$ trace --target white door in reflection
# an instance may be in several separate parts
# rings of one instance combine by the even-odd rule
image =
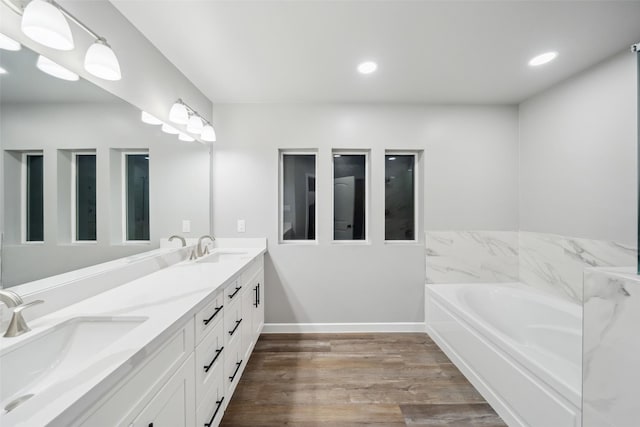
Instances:
[[[345,176],[347,177],[334,178],[334,240],[353,240],[355,204],[355,176]]]

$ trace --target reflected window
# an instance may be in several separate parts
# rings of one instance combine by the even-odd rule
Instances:
[[[334,240],[365,240],[366,232],[365,225],[366,205],[366,175],[367,171],[365,154],[346,154],[334,153],[333,160],[334,180],[333,184],[334,204]]]
[[[125,153],[125,169],[126,173],[125,182],[126,206],[126,241],[147,241],[150,239],[149,224],[149,157],[148,153]]]
[[[39,153],[37,154],[24,154],[25,184],[24,196],[25,204],[25,241],[30,242],[40,242],[44,241],[44,227],[43,202],[44,198],[43,165],[43,155]]]
[[[316,240],[316,154],[296,154],[282,153],[281,160],[282,181],[281,186],[281,233],[282,239],[286,241],[295,240]]]
[[[75,241],[95,241],[97,225],[96,222],[96,154],[78,154],[74,154],[75,194]]]
[[[386,153],[385,158],[385,240],[415,240],[416,234],[415,167],[417,157],[413,154],[394,154]]]

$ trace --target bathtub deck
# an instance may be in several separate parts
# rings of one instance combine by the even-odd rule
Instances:
[[[426,334],[276,334],[261,336],[224,416],[222,426],[332,425],[337,426],[362,425],[383,426],[468,426],[501,427],[506,426],[479,394]]]

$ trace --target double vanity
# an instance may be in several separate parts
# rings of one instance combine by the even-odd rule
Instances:
[[[32,320],[27,319],[31,331],[12,338],[0,337],[0,426],[17,426],[112,426],[174,427],[189,426],[212,427],[218,425],[237,385],[264,324],[264,255],[267,242],[257,240],[260,244],[244,247],[236,242],[228,247],[216,247],[208,254],[189,260],[184,254],[194,253],[191,248],[171,249],[179,262],[167,265],[166,257],[141,258],[140,264],[153,265],[154,271]],[[118,271],[107,273],[116,278]]]

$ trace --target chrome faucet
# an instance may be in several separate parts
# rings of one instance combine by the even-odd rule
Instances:
[[[169,237],[168,241],[170,242],[174,240],[174,239],[178,239],[181,241],[182,247],[186,247],[186,240],[184,237],[176,235],[173,235]]]
[[[212,243],[213,242],[216,241],[214,237],[210,235],[202,235],[198,240],[197,247],[196,245],[197,255],[198,257],[202,257],[207,254],[209,253],[208,245],[207,247],[206,245],[203,251],[202,247],[202,244],[204,239],[210,239]]]
[[[8,327],[3,337],[15,337],[23,334],[31,330],[28,326],[22,314],[22,310],[45,302],[42,300],[35,300],[28,303],[24,303],[21,297],[13,291],[0,289],[0,301],[4,303],[9,308],[14,310]]]

